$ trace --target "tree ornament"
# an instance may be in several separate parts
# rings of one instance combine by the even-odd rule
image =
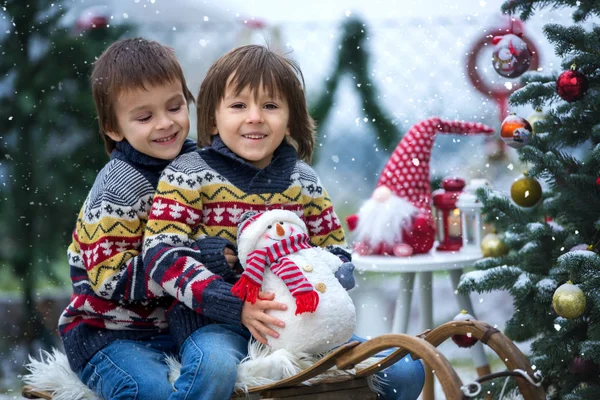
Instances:
[[[494,46],[493,51],[493,67],[499,75],[509,78],[517,78],[529,69],[531,62],[531,53],[526,44],[521,37],[513,34],[506,34],[501,36],[495,36],[492,42]]]
[[[513,183],[510,190],[512,200],[519,206],[528,208],[536,205],[540,200],[542,196],[542,189],[540,183],[535,178],[524,176]]]
[[[584,74],[576,70],[575,64],[573,64],[570,69],[560,74],[556,82],[556,89],[559,96],[564,100],[568,102],[573,102],[582,98],[585,94],[588,88],[588,80]]]
[[[528,120],[518,116],[514,113],[512,113],[504,119],[501,125],[501,139],[510,147],[517,149],[521,148],[529,142],[533,135],[533,130]]]
[[[592,360],[587,360],[578,356],[574,358],[572,363],[569,368],[569,372],[574,375],[588,376],[592,376],[597,375],[600,371],[600,366]]]
[[[539,106],[534,112],[527,117],[527,121],[528,121],[532,128],[532,134],[535,135],[540,132],[538,128],[536,128],[537,121],[538,122],[542,122],[546,120],[547,116],[542,110]]]
[[[474,337],[469,333],[467,334],[461,334],[453,335],[451,338],[453,342],[462,348],[467,348],[471,347],[477,343],[478,339]],[[475,318],[469,314],[466,310],[463,310],[452,319],[455,321],[475,321]]]
[[[107,15],[105,11],[102,7],[98,6],[93,6],[83,11],[77,20],[75,28],[77,32],[82,32],[90,30],[105,28],[108,26],[108,19]]]
[[[586,305],[586,299],[585,295],[581,289],[575,285],[573,285],[571,281],[569,281],[557,288],[553,296],[552,301],[553,308],[559,316],[569,319],[573,319],[579,317],[584,312]]]
[[[487,233],[483,238],[481,242],[481,250],[483,257],[500,257],[507,254],[509,250],[508,246],[506,245],[498,234],[494,233]]]

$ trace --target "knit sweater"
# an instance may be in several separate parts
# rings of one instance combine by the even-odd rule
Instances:
[[[80,211],[67,253],[73,292],[70,303],[65,309],[59,319],[58,327],[71,368],[79,372],[99,349],[118,339],[142,340],[164,331],[167,327],[165,311],[172,301],[161,287],[145,275],[141,251],[143,235],[154,192],[161,173],[170,161],[157,159],[136,151],[127,141],[120,141],[111,155],[110,160],[99,173]],[[195,142],[187,139],[181,153],[196,149]]]
[[[217,135],[209,147],[181,156],[166,168],[159,182],[146,229],[144,247],[144,264],[147,272],[165,291],[184,304],[172,310],[178,317],[170,316],[169,322],[174,332],[180,332],[181,339],[203,324],[215,322],[241,324],[242,301],[230,292],[238,276],[224,261],[219,268],[202,264],[202,252],[198,247],[205,239],[212,237],[225,239],[235,246],[239,218],[247,211],[262,211],[270,209],[284,209],[293,211],[303,219],[307,226],[312,245],[326,247],[333,253],[346,260],[350,258],[345,241],[344,233],[327,194],[314,170],[303,161],[298,161],[296,149],[284,142],[275,152],[272,161],[265,169],[258,169],[229,150]],[[186,308],[192,309],[198,317],[184,312]]]

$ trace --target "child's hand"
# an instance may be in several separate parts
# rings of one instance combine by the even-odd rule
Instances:
[[[232,249],[228,247],[227,246],[224,250],[224,255],[227,261],[227,262],[231,268],[234,268],[238,260],[238,257],[237,257]]]
[[[282,327],[281,328],[285,327],[284,322],[265,313],[265,310],[285,310],[288,308],[285,304],[273,301],[274,297],[274,293],[268,293],[260,292],[257,301],[253,304],[249,302],[245,302],[243,308],[241,316],[241,322],[250,332],[255,339],[266,346],[267,342],[266,336],[270,336],[276,338],[280,335],[267,325]]]

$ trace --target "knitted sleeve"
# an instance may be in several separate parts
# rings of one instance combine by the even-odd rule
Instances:
[[[350,256],[346,242],[344,232],[339,219],[336,214],[328,194],[322,185],[320,179],[314,170],[304,163],[299,162],[300,172],[300,179],[302,186],[304,215],[311,240],[311,244],[325,248],[332,253],[339,256],[344,256],[347,260]]]
[[[202,186],[207,173],[200,168],[197,152],[179,158],[166,168],[159,181],[146,228],[144,244],[144,262],[146,273],[168,293],[198,313],[221,322],[236,324],[241,324],[242,301],[231,293],[232,285],[224,281],[221,276],[213,273],[202,263],[203,256],[194,237],[202,218]]]
[[[141,251],[146,214],[137,212],[141,203],[150,201],[151,196],[141,199],[135,204],[125,201],[123,195],[110,190],[103,190],[88,197],[78,216],[72,242],[68,249],[68,256],[71,272],[71,277],[75,291],[81,293],[91,290],[99,297],[121,303],[148,299],[163,296],[164,292],[160,287],[147,279],[144,273]]]

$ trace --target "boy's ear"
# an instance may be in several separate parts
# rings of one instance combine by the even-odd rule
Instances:
[[[121,133],[112,131],[105,131],[106,135],[111,139],[116,142],[119,142],[123,140],[124,138],[124,137]]]
[[[291,134],[289,125],[286,129],[285,135],[288,136],[292,135]]]
[[[218,130],[216,123],[215,119],[214,121],[213,119],[213,125],[210,132],[211,135],[217,135],[219,133]]]

